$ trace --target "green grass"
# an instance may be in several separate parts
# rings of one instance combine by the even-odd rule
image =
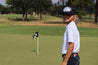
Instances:
[[[17,17],[22,17],[22,15],[20,14],[15,15],[17,14],[2,14],[4,15],[0,15],[0,18],[6,17],[7,18],[12,17],[10,18]]]
[[[63,40],[63,35],[66,27],[64,26],[19,26],[11,25],[10,23],[6,23],[9,21],[4,21],[6,22],[0,22],[0,65],[60,65],[62,61],[61,53]],[[98,55],[97,51],[98,47],[98,28],[85,28],[79,27],[80,34],[81,38],[80,37],[81,41],[80,52],[79,51],[80,59],[80,65],[98,65],[98,61],[97,63],[98,58],[97,55]],[[40,55],[38,56],[36,56],[36,39],[32,39],[32,35],[37,31],[38,31],[40,35],[39,39],[40,43]],[[1,18],[7,17],[11,18],[12,17],[18,17],[18,15],[13,16],[11,15],[6,16],[8,15],[3,16],[5,15],[0,15]],[[47,19],[47,16],[46,18],[42,21],[46,21]],[[55,17],[52,17],[48,18],[48,19],[53,18]],[[57,19],[56,17],[55,19]],[[19,16],[20,18],[20,15]]]
[[[53,36],[63,36],[64,32],[66,28],[65,26],[15,26],[11,25],[9,26],[0,26],[0,33],[4,33],[7,34],[5,33],[10,34],[14,34],[27,35],[31,35],[38,31],[40,35],[44,35]],[[98,37],[97,32],[98,34],[98,29],[96,28],[80,28],[79,26],[79,29],[81,36],[92,37]]]
[[[40,20],[40,16],[38,15],[33,15],[32,18],[29,14],[28,17],[28,21],[33,22],[62,22],[62,18],[57,17],[48,15],[42,15],[43,20]],[[0,18],[7,18],[7,19],[11,21],[9,22],[14,22],[12,21],[17,22],[15,21],[19,22],[17,21],[21,22],[20,21],[22,22],[23,21],[22,18],[23,15],[21,14],[2,14],[1,16],[0,14]]]
[[[1,37],[0,36],[1,41],[0,48],[0,65],[7,65],[5,64],[10,65],[39,65],[37,64],[43,65],[47,65],[45,64],[50,65],[55,65],[56,62],[56,65],[61,63],[60,60],[61,57],[59,56],[61,51],[58,50],[61,50],[60,47],[58,42],[59,42],[60,42],[59,40],[60,39],[55,37],[49,36],[40,36],[40,56],[36,56],[36,40],[34,39],[32,39],[32,37],[28,35],[0,35]],[[59,41],[57,42],[56,39],[57,40]],[[56,40],[55,41],[54,41],[52,40]],[[55,44],[56,42],[56,46]],[[4,38],[1,38],[2,37]],[[58,63],[57,62],[58,60]]]
[[[62,46],[63,36],[40,36],[40,55],[38,56],[36,56],[36,39],[32,39],[31,35],[23,35],[3,34],[1,35],[0,33],[0,65],[60,65],[62,61],[61,52]],[[81,43],[80,54],[79,52],[80,56],[81,65],[98,65],[97,60],[98,60],[97,55],[98,55],[97,51],[98,47],[97,49],[98,43],[97,45],[98,41],[98,37],[81,37]]]
[[[1,60],[0,65],[40,65],[38,64],[43,65],[60,65],[60,64],[62,61],[61,52],[63,39],[63,35],[65,27],[61,26],[60,27],[56,26],[15,26],[11,25],[7,26],[7,25],[5,26],[0,26],[0,62]],[[79,52],[81,59],[81,65],[96,65],[98,64],[97,62],[98,58],[96,56],[98,55],[97,51],[98,41],[98,34],[95,33],[98,33],[98,29],[90,28],[79,28],[79,30],[81,34],[81,43],[80,54]],[[32,39],[32,33],[33,35],[35,31],[39,31],[40,35],[40,55],[38,56],[36,56],[36,39]]]

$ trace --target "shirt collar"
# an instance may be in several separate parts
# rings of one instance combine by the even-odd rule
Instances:
[[[66,27],[67,28],[72,24],[76,22],[73,21],[69,23]]]

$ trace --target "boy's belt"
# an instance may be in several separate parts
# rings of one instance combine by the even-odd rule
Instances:
[[[78,54],[79,53],[74,53],[69,57],[76,57]]]
[[[69,57],[75,57],[79,54],[77,53],[71,53],[73,54]],[[66,54],[61,55],[64,56],[66,56]]]

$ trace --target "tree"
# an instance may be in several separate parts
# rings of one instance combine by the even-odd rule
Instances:
[[[89,2],[87,6],[86,5],[85,3],[86,8],[85,6],[87,12],[90,16],[91,19],[93,13],[95,12],[95,7],[94,9],[95,5],[94,0],[89,0]]]
[[[50,0],[7,0],[7,4],[8,4],[13,7],[17,9],[20,8],[22,9],[23,13],[23,21],[24,19],[25,14],[26,16],[25,20],[26,19],[27,21],[27,18],[28,10],[33,8],[35,10],[32,10],[40,13],[40,18],[42,21],[42,12],[44,11],[48,11],[52,4],[52,1]]]
[[[17,8],[17,9],[11,6],[10,7],[8,6],[6,7],[9,9],[9,13],[21,14],[22,14],[22,9],[21,8]]]
[[[69,1],[65,4],[69,5],[73,5],[77,8],[79,16],[81,17],[81,15],[91,14],[90,15],[93,13],[94,13],[94,0],[67,0]]]
[[[50,0],[34,0],[36,1],[32,2],[36,4],[33,6],[35,10],[35,11],[40,13],[40,18],[42,21],[42,12],[46,11],[50,11],[49,10],[52,5],[52,1]]]
[[[9,13],[9,9],[7,7],[3,6],[0,4],[0,10],[1,14],[8,14]]]
[[[31,3],[35,0],[7,0],[6,2],[8,5],[13,7],[17,9],[21,8],[23,12],[23,21],[26,20],[27,20],[27,15],[28,9],[32,7],[32,4]],[[26,18],[25,16],[26,14]],[[24,19],[24,17],[25,17],[25,18]]]
[[[62,5],[64,9],[64,1],[66,0],[60,0],[62,1]]]
[[[68,2],[66,3],[69,7],[70,4],[71,6],[74,1],[75,0],[73,0],[68,0]]]
[[[96,0],[96,5],[95,10],[96,8],[95,17],[95,23],[97,23],[98,21],[98,0]]]

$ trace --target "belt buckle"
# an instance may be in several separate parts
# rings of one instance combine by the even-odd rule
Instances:
[[[74,56],[75,57],[78,55],[75,53]]]
[[[75,57],[76,57],[76,54],[72,55]]]

